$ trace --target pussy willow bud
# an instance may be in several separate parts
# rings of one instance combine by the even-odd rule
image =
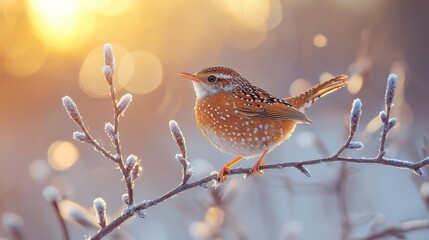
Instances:
[[[102,67],[102,71],[105,78],[109,85],[112,85],[113,81],[113,68],[110,66],[105,65],[105,66]]]
[[[88,140],[87,136],[83,133],[78,131],[75,131],[73,134],[73,139],[80,142],[86,142]]]
[[[392,105],[396,88],[397,82],[397,75],[395,74],[390,74],[388,78],[386,90],[385,99],[386,106],[390,108]]]
[[[105,65],[110,67],[113,68],[114,68],[114,57],[112,45],[108,43],[106,43],[103,48],[104,61]]]
[[[395,118],[391,118],[393,119],[390,119],[387,125],[388,130],[389,130],[394,127],[397,123],[397,119]]]
[[[121,197],[122,201],[127,204],[129,203],[129,195],[126,193],[124,193]]]
[[[123,115],[125,111],[128,107],[132,100],[132,95],[128,93],[121,97],[121,98],[117,104],[117,106],[118,114],[122,114]]]
[[[51,202],[57,202],[61,201],[61,195],[60,191],[56,188],[52,186],[47,186],[49,187],[44,188],[42,194],[46,201]]]
[[[365,146],[361,143],[363,142],[357,141],[352,141],[354,142],[350,142],[347,147],[347,148],[352,149],[359,150],[363,148]]]
[[[171,119],[169,123],[170,131],[180,150],[182,155],[182,157],[186,159],[187,156],[186,151],[186,144],[185,139],[176,121]]]
[[[63,105],[71,119],[78,125],[81,126],[82,124],[82,118],[75,103],[74,102],[71,97],[67,96],[66,96],[62,98],[62,101]]]
[[[125,162],[125,164],[127,172],[130,172],[134,167],[138,159],[137,156],[131,154],[131,155],[128,156]]]
[[[355,132],[357,128],[360,116],[361,116],[362,110],[362,103],[360,99],[358,98],[354,100],[351,111],[350,118],[350,133],[352,136]]]
[[[115,132],[114,126],[109,122],[106,122],[105,125],[105,131],[108,136],[111,140],[112,141],[114,141],[118,137],[116,133]]]
[[[93,201],[93,205],[96,215],[97,216],[99,225],[103,228],[104,227],[107,225],[107,216],[106,211],[107,205],[104,199],[103,199],[99,197]]]
[[[387,122],[387,115],[385,111],[380,111],[379,116],[380,120],[383,124]]]

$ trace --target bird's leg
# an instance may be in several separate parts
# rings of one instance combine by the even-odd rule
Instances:
[[[222,183],[226,181],[227,177],[226,175],[225,177],[225,173],[229,173],[229,169],[238,162],[242,160],[244,158],[239,156],[224,166],[223,167],[218,175],[218,181],[220,181]]]
[[[260,166],[266,164],[263,161],[263,160],[268,152],[268,150],[264,150],[264,151],[261,156],[253,167],[251,168],[250,173],[250,174],[254,175],[259,174],[263,174],[263,170],[259,170],[259,168]]]

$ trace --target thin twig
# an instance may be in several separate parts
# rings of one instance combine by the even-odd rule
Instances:
[[[403,223],[398,226],[391,226],[384,229],[378,232],[376,232],[370,235],[363,238],[359,238],[359,240],[372,240],[379,239],[384,237],[393,236],[401,239],[405,239],[405,238],[404,234],[412,231],[425,229],[429,229],[429,219],[424,219],[426,220],[416,220],[405,222]]]
[[[63,238],[64,240],[68,240],[70,239],[68,229],[64,220],[62,216],[61,215],[59,207],[57,201],[53,201],[51,202],[55,210],[56,215],[60,224],[61,230],[62,230]]]
[[[348,167],[346,162],[342,162],[338,176],[334,186],[335,193],[336,193],[339,210],[341,214],[341,224],[342,228],[341,239],[343,240],[347,240],[351,230],[351,225],[348,212],[347,203],[347,196],[346,192],[347,188],[346,187],[347,179],[349,175]]]
[[[144,211],[147,209],[165,201],[176,195],[185,191],[199,186],[206,187],[208,183],[212,181],[216,182],[218,174],[214,173],[202,179],[188,183],[192,175],[192,171],[187,160],[185,141],[181,132],[176,122],[170,121],[170,130],[179,147],[181,154],[175,155],[182,167],[182,179],[179,185],[163,195],[151,200],[146,200],[138,204],[134,204],[133,191],[134,175],[128,170],[121,152],[121,147],[119,137],[119,118],[128,106],[132,96],[129,94],[124,95],[117,103],[115,90],[113,86],[113,72],[114,64],[113,51],[110,44],[106,44],[104,48],[105,65],[103,69],[104,76],[108,83],[111,97],[114,108],[114,125],[107,123],[105,127],[107,133],[111,139],[116,151],[116,155],[112,155],[106,150],[95,140],[91,136],[86,128],[75,104],[70,97],[63,97],[63,103],[69,115],[72,119],[79,127],[83,133],[78,132],[73,136],[76,140],[89,143],[104,156],[117,164],[126,182],[128,195],[122,197],[127,200],[128,208],[109,224],[102,228],[93,236],[89,239],[100,239],[117,228],[125,221],[135,215],[144,217]],[[390,111],[393,103],[394,93],[396,86],[397,77],[393,74],[389,76],[385,97],[386,109],[379,114],[384,127],[380,141],[380,147],[377,156],[370,158],[365,157],[357,158],[339,156],[347,149],[361,149],[364,145],[359,141],[352,142],[354,136],[357,128],[360,116],[362,112],[361,108],[362,104],[359,98],[354,101],[350,116],[350,124],[349,135],[343,146],[334,154],[329,157],[312,160],[289,162],[285,162],[261,166],[260,170],[291,168],[295,168],[302,172],[305,176],[310,177],[310,173],[305,166],[314,165],[328,162],[357,163],[366,163],[377,164],[413,170],[417,175],[423,175],[422,167],[429,165],[429,157],[415,163],[410,161],[385,158],[385,143],[389,130],[394,127],[396,123],[396,119],[390,119]],[[246,174],[250,172],[251,168],[237,168],[225,173],[225,175]],[[398,231],[410,229],[417,229],[409,226],[408,228],[400,228]],[[135,173],[134,169],[139,169],[140,165],[135,165],[132,172]],[[343,234],[347,236],[349,231]],[[346,205],[342,207],[346,210]],[[138,170],[135,175],[138,176]]]
[[[415,171],[424,166],[429,166],[429,157],[419,162],[415,163],[409,161],[393,159],[379,159],[378,157],[370,158],[361,158],[337,157],[333,156],[330,157],[304,161],[286,162],[281,163],[264,165],[260,167],[261,170],[289,168],[291,167],[295,168],[306,165],[314,165],[329,162],[340,162],[363,163],[377,164],[413,170]],[[199,186],[203,186],[217,178],[217,174],[212,174],[197,181],[187,184],[182,184],[159,197],[149,201],[145,201],[130,208],[125,211],[117,218],[91,238],[93,240],[100,239],[104,236],[112,231],[133,215],[137,211],[147,209],[165,201],[174,196],[185,191]],[[236,169],[231,169],[227,175],[248,174],[251,168],[234,168]]]

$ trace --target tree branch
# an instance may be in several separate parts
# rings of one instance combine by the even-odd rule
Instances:
[[[130,155],[125,162],[121,152],[121,147],[119,137],[119,117],[122,116],[132,99],[131,94],[125,94],[117,103],[115,90],[113,86],[113,71],[114,65],[113,50],[110,44],[105,44],[104,51],[105,65],[103,68],[103,74],[109,85],[110,94],[114,109],[114,124],[106,123],[105,130],[110,139],[115,149],[116,155],[111,154],[97,143],[90,135],[84,124],[76,105],[71,98],[67,96],[63,98],[63,104],[67,112],[74,122],[78,125],[82,132],[75,132],[73,135],[74,139],[82,142],[86,142],[91,145],[104,156],[117,164],[126,182],[127,193],[121,197],[128,206],[123,212],[110,223],[106,225],[102,224],[102,228],[93,236],[89,239],[101,239],[118,227],[125,221],[135,215],[145,218],[145,210],[155,206],[189,189],[195,188],[199,186],[206,188],[208,183],[212,181],[217,184],[217,173],[213,173],[199,180],[189,183],[192,175],[192,168],[190,168],[187,159],[185,140],[181,131],[175,121],[170,121],[170,131],[180,150],[181,154],[177,154],[176,158],[181,165],[182,171],[182,178],[179,185],[163,195],[151,200],[146,200],[136,204],[134,202],[133,189],[134,181],[138,176],[141,169],[140,162],[134,155]],[[315,165],[330,162],[335,162],[369,164],[377,164],[412,170],[419,175],[423,175],[422,167],[429,165],[429,157],[417,162],[413,162],[404,160],[385,158],[385,143],[388,133],[396,124],[396,118],[389,119],[395,91],[397,78],[396,75],[391,74],[388,79],[385,98],[386,112],[382,111],[379,113],[380,119],[384,126],[381,136],[378,154],[374,157],[364,157],[358,158],[341,156],[346,149],[353,149],[358,150],[364,147],[360,141],[353,141],[362,111],[362,103],[360,99],[355,99],[352,108],[350,115],[350,125],[348,138],[339,150],[334,154],[328,157],[311,160],[288,162],[264,165],[260,167],[261,170],[291,168],[295,168],[308,177],[310,177],[310,173],[306,166]],[[230,169],[225,175],[249,174],[252,168],[240,168]],[[394,231],[400,231],[417,228],[406,225],[409,228],[403,228]],[[416,225],[420,227],[423,225]]]
[[[416,220],[405,222],[398,226],[392,226],[388,227],[383,230],[374,233],[370,235],[363,238],[359,238],[359,240],[372,240],[379,239],[384,237],[393,236],[401,239],[405,239],[405,238],[404,234],[412,231],[425,229],[429,229],[429,219],[424,219],[426,220]]]

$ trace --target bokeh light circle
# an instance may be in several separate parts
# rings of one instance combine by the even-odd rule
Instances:
[[[291,96],[296,96],[304,92],[311,87],[311,86],[308,81],[302,78],[299,78],[292,82],[292,83],[290,86],[289,91]]]
[[[89,95],[95,97],[105,97],[109,96],[109,92],[107,83],[104,77],[102,72],[102,68],[104,64],[103,53],[103,46],[98,46],[89,53],[86,57],[82,64],[79,75],[79,84],[82,90]],[[125,56],[128,54],[128,50],[120,45],[112,44],[113,45],[115,61],[117,63]],[[115,67],[114,72],[114,79],[113,83],[116,89],[119,90],[121,86],[115,77],[118,67]]]
[[[313,43],[316,47],[321,48],[325,47],[327,45],[328,41],[327,37],[326,36],[321,34],[318,34],[313,37]]]
[[[74,165],[76,162],[79,156],[79,154],[78,150],[73,143],[66,141],[56,141],[49,146],[48,151],[48,162],[51,167],[56,170],[62,171],[67,169]]]
[[[119,62],[118,67],[118,82],[127,90],[133,93],[140,94],[145,94],[150,92],[156,89],[162,82],[163,70],[161,62],[158,57],[151,53],[144,51],[134,51],[129,53]]]
[[[349,84],[347,86],[348,91],[352,94],[357,94],[361,89],[363,85],[363,77],[361,75],[357,74],[353,75],[352,75],[349,80]]]

